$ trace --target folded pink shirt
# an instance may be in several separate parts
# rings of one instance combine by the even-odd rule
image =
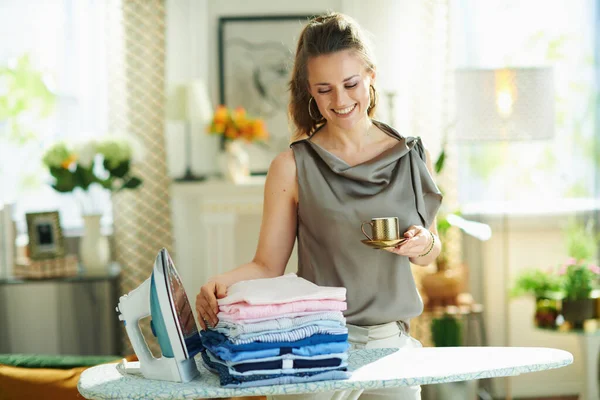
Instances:
[[[244,302],[253,305],[264,305],[289,303],[308,300],[331,300],[346,301],[346,288],[342,287],[333,287],[319,286],[303,278],[297,276],[296,274],[292,273],[273,278],[264,278],[237,282],[227,289],[227,296],[217,301],[219,305],[226,305]]]
[[[347,307],[346,301],[330,300],[305,300],[291,303],[263,305],[251,305],[244,302],[227,305],[220,305],[219,308],[220,311],[217,316],[219,319],[223,315],[227,316],[227,319],[232,321],[261,318],[277,318],[286,314],[302,312],[335,311],[345,311]]]

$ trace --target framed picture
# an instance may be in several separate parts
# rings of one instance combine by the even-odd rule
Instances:
[[[245,108],[249,115],[264,119],[270,136],[268,146],[245,145],[250,157],[250,168],[252,173],[257,174],[266,173],[273,157],[289,147],[291,133],[289,129],[287,107],[289,100],[288,86],[298,38],[302,30],[312,15],[275,15],[273,16],[252,16],[220,17],[218,27],[219,85],[220,103],[232,108],[240,106]]]
[[[27,213],[26,216],[29,240],[29,248],[30,258],[34,260],[51,259],[49,258],[63,257],[65,253],[64,240],[60,223],[59,211],[53,211],[51,212]]]

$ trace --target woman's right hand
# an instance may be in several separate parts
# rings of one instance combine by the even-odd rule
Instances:
[[[198,317],[198,321],[201,326],[202,330],[207,330],[207,322],[213,327],[217,325],[218,321],[217,315],[218,311],[218,306],[217,299],[224,298],[227,294],[227,288],[225,285],[215,281],[210,281],[201,287],[200,291],[196,298],[196,309]]]

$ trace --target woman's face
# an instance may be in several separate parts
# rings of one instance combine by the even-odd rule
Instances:
[[[352,129],[356,123],[366,117],[370,101],[369,88],[375,76],[373,72],[367,70],[365,63],[356,53],[350,50],[346,50],[311,58],[308,63],[308,71],[309,91],[314,98],[320,112],[327,121],[343,129]]]

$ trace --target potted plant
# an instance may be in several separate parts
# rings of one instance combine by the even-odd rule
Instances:
[[[562,314],[565,320],[573,324],[575,328],[582,328],[584,320],[596,318],[596,300],[591,295],[593,290],[598,287],[598,281],[600,277],[600,267],[587,261],[582,259],[578,260],[571,258],[563,266],[561,272],[563,279],[563,289],[565,296],[562,302]]]
[[[131,173],[131,165],[135,157],[134,147],[129,139],[108,137],[100,140],[91,140],[74,145],[63,142],[58,142],[52,145],[45,153],[43,157],[43,163],[48,169],[50,174],[54,179],[52,186],[56,191],[63,193],[73,192],[80,203],[84,224],[84,234],[79,243],[79,252],[84,265],[87,271],[100,271],[105,269],[109,261],[110,255],[107,237],[101,236],[100,221],[103,213],[97,203],[95,194],[104,189],[114,193],[127,189],[136,189],[142,184],[142,180]]]
[[[559,273],[562,278],[562,288],[564,292],[564,298],[562,302],[562,312],[564,319],[572,324],[577,328],[582,328],[584,320],[596,318],[596,299],[592,299],[592,291],[599,286],[600,268],[592,261],[596,259],[598,240],[593,230],[593,220],[589,219],[587,223],[583,224],[572,221],[566,229],[566,241],[569,258],[560,268]]]
[[[560,301],[563,296],[561,278],[554,267],[550,267],[546,269],[532,268],[523,271],[517,276],[510,293],[512,297],[518,297],[528,295],[534,296],[536,303],[536,309],[534,319],[536,325],[542,327],[554,327],[559,313],[560,305]]]

